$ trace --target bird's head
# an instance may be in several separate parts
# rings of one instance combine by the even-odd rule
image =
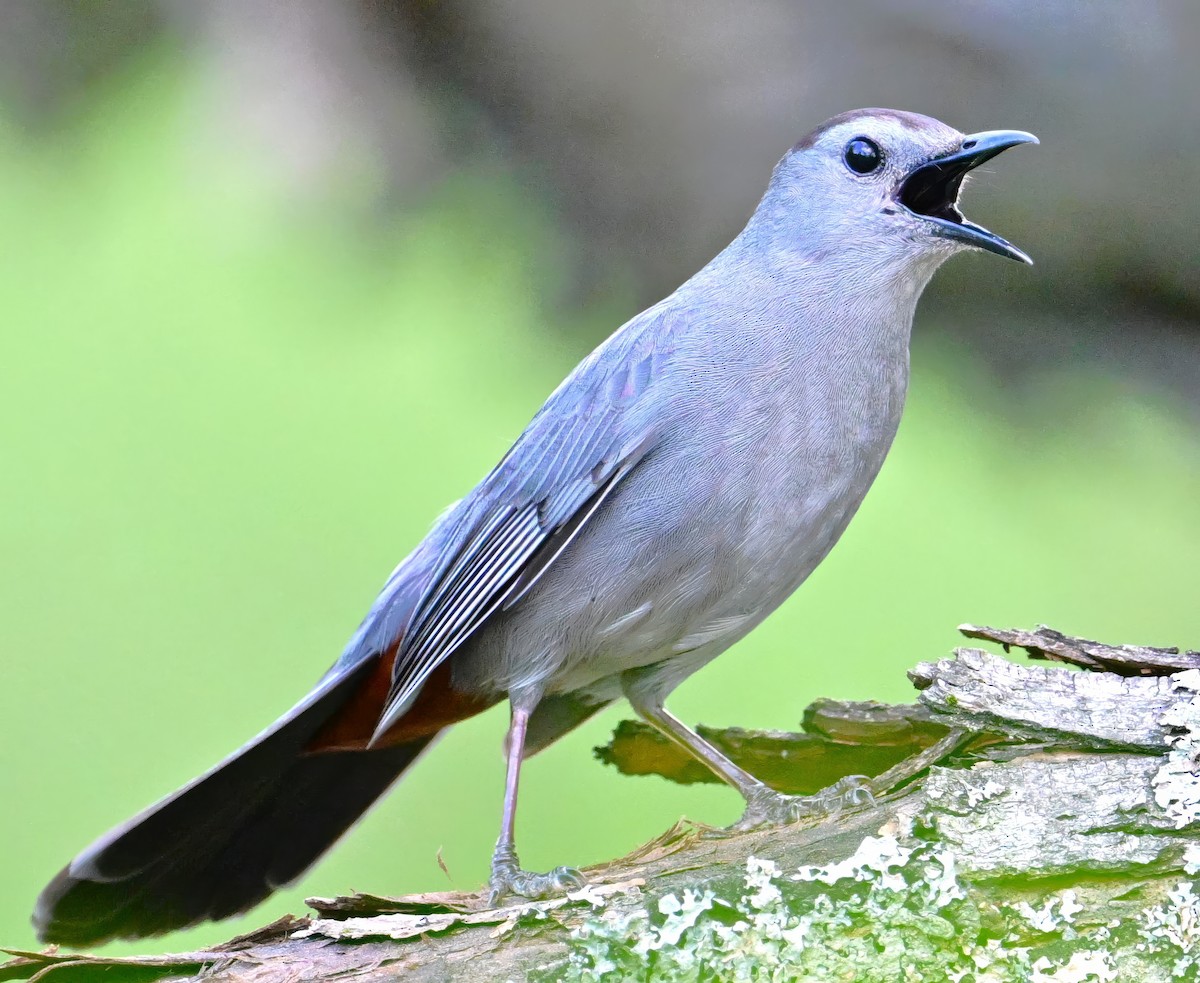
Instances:
[[[958,207],[959,192],[969,171],[1016,144],[1039,142],[1031,133],[1002,130],[965,135],[939,121],[919,114],[883,109],[865,109],[844,113],[829,120],[800,140],[778,164],[759,212],[772,226],[774,235],[790,242],[790,249],[815,257],[838,256],[873,266],[918,265],[932,270],[951,254],[967,248],[977,248],[1029,264],[1030,257],[1001,237],[965,219]]]

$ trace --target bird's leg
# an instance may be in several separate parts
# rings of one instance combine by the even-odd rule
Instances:
[[[739,791],[746,801],[746,810],[733,829],[747,829],[766,824],[786,824],[805,817],[830,815],[848,807],[873,804],[869,781],[865,776],[848,776],[812,796],[787,795],[774,790],[737,765],[701,736],[665,709],[661,700],[639,700],[635,687],[627,688],[626,694],[635,711],[660,732],[709,767],[714,773]]]
[[[514,828],[518,786],[527,726],[532,708],[520,707],[514,702],[506,744],[507,769],[504,803],[500,834],[492,857],[489,902],[493,907],[509,894],[534,899],[558,895],[581,888],[586,882],[580,872],[572,868],[558,867],[546,873],[529,872],[521,869],[515,847]]]

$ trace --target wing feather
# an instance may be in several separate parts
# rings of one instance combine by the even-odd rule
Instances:
[[[475,560],[460,571],[443,596],[418,625],[410,643],[405,648],[405,661],[393,683],[394,688],[413,688],[421,683],[439,662],[438,653],[450,647],[444,643],[464,626],[472,623],[492,592],[507,579],[536,545],[539,533],[535,516],[528,510],[510,513],[508,519],[476,555]]]
[[[538,581],[554,561],[573,540],[587,521],[599,508],[626,474],[642,458],[640,453],[630,464],[617,470],[606,483],[592,497],[585,507],[566,517],[553,536],[547,538],[538,555],[532,558],[503,600],[503,608],[507,610],[519,602]]]
[[[529,592],[619,485],[652,448],[658,432],[644,397],[666,361],[663,346],[668,335],[650,330],[660,318],[651,311],[614,336],[558,388],[505,457],[459,506],[426,588],[409,621],[395,661],[392,688],[376,732],[377,739],[404,714],[433,670],[478,630],[496,610],[512,608]]]

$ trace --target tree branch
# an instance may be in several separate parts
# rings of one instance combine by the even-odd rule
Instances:
[[[315,918],[288,918],[212,950],[171,956],[106,959],[58,953],[18,953],[0,968],[0,978],[65,981],[104,969],[106,981],[188,976],[241,983],[354,976],[360,980],[655,979],[726,978],[752,962],[766,978],[887,980],[919,978],[1155,980],[1200,972],[1200,908],[1188,877],[1200,862],[1194,833],[1200,816],[1200,702],[1196,652],[1103,645],[1050,631],[1022,632],[964,626],[964,632],[1104,672],[1019,665],[977,649],[961,649],[953,659],[921,664],[910,673],[920,698],[913,706],[817,702],[805,712],[802,733],[703,729],[726,753],[782,791],[808,793],[856,771],[872,774],[874,804],[789,826],[736,833],[683,822],[626,857],[586,870],[591,887],[567,898],[487,909],[479,895],[448,893],[392,898],[363,895],[310,901]],[[628,774],[656,774],[685,783],[712,779],[649,728],[625,721],[596,756]]]

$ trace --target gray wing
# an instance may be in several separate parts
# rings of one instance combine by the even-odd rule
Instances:
[[[498,610],[516,606],[620,483],[652,449],[657,436],[656,419],[645,396],[663,372],[669,340],[661,314],[652,310],[630,323],[584,361],[553,394],[501,462],[459,506],[432,573],[408,623],[397,654],[390,695],[376,732],[377,738],[404,715],[429,675]]]

